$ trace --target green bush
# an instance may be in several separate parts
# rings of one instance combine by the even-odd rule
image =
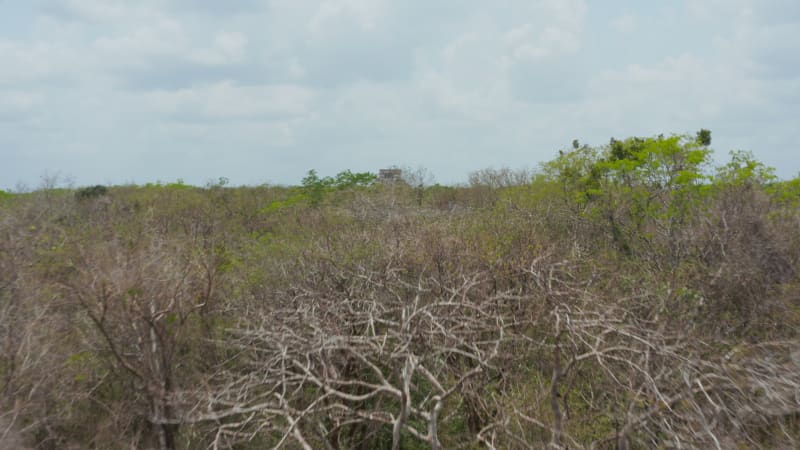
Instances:
[[[83,200],[100,197],[107,195],[108,190],[105,186],[101,185],[95,185],[93,186],[85,187],[77,190],[75,195],[78,200]]]

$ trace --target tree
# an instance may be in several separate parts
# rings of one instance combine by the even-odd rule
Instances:
[[[701,145],[706,147],[711,144],[711,131],[706,129],[700,129],[696,135],[696,139],[697,143]]]
[[[354,173],[349,170],[342,171],[334,177],[328,177],[320,178],[315,170],[311,169],[306,176],[302,180],[302,184],[303,190],[309,201],[312,206],[318,206],[326,193],[333,191],[364,187],[371,185],[377,177],[375,174],[367,172]]]

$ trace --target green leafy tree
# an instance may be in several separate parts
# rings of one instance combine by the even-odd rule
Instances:
[[[633,137],[622,140],[611,139],[608,145],[598,149],[583,145],[568,151],[561,151],[556,159],[544,165],[544,175],[561,186],[564,199],[572,210],[597,225],[603,224],[616,246],[627,254],[653,247],[655,240],[669,246],[682,241],[676,235],[694,207],[699,205],[703,184],[708,178],[705,173],[711,151],[697,139],[684,135],[659,136],[649,138]],[[676,248],[669,252],[678,260],[683,251]]]
[[[696,140],[700,145],[708,147],[711,143],[711,131],[707,129],[702,129],[697,132],[696,136]]]
[[[316,170],[312,169],[307,174],[301,181],[305,195],[307,196],[311,205],[316,206],[320,204],[325,193],[329,190],[333,183],[333,181],[330,177],[320,178],[317,173]]]
[[[377,177],[375,174],[368,172],[360,172],[354,173],[349,170],[345,170],[345,171],[338,173],[335,178],[333,184],[336,189],[344,189],[356,187],[365,187],[370,185],[375,181]]]
[[[84,200],[92,198],[101,197],[107,194],[108,190],[105,186],[101,185],[95,185],[93,186],[85,187],[77,190],[75,194],[76,199],[80,200]]]
[[[326,193],[334,191],[370,186],[377,177],[375,174],[367,172],[354,173],[349,170],[342,171],[334,177],[320,177],[315,170],[311,169],[301,181],[303,192],[307,197],[309,202],[312,206],[316,206],[320,205]]]
[[[715,183],[726,185],[740,186],[757,184],[764,185],[771,183],[777,180],[773,169],[756,160],[751,152],[743,151],[730,151],[730,162],[716,169],[716,174],[714,178]]]

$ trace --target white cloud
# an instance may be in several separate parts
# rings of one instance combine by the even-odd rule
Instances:
[[[574,52],[580,47],[580,38],[573,33],[558,27],[550,26],[538,31],[530,24],[524,24],[507,32],[503,38],[510,48],[511,56],[517,60],[540,60],[555,54]]]
[[[41,93],[35,92],[7,90],[0,90],[0,123],[5,122],[15,122],[29,119],[40,113],[45,101],[44,97]]]
[[[597,110],[597,120],[603,120],[604,116],[614,116],[621,120],[637,116],[639,123],[647,123],[648,127],[663,127],[667,129],[693,123],[703,124],[719,118],[720,113],[734,109],[759,107],[762,102],[760,84],[751,82],[742,74],[731,72],[728,67],[713,66],[701,58],[688,54],[675,57],[668,57],[654,65],[632,64],[618,71],[607,71],[591,82],[591,98],[605,100],[592,104]],[[680,132],[687,131],[679,128],[673,131]]]
[[[241,86],[229,81],[225,81],[208,85],[201,85],[175,91],[160,91],[149,93],[146,96],[150,105],[156,112],[169,115],[179,120],[188,121],[214,119],[263,119],[267,120],[291,118],[308,114],[313,106],[314,94],[310,89],[295,85]]]
[[[432,100],[431,107],[437,108],[437,114],[448,113],[464,119],[481,121],[496,120],[498,112],[510,101],[507,75],[508,63],[502,51],[502,43],[497,39],[486,39],[484,35],[475,32],[465,34],[454,40],[438,52],[432,61],[419,61],[414,77],[415,84],[423,95]]]
[[[636,16],[630,13],[626,13],[614,19],[611,23],[612,27],[617,31],[623,33],[631,33],[637,30],[638,25],[638,21]]]
[[[78,69],[86,58],[76,49],[62,44],[46,42],[30,43],[0,40],[0,85],[23,86],[75,76]]]
[[[288,63],[286,69],[286,73],[288,77],[292,80],[300,80],[306,77],[307,71],[303,66],[296,58],[292,58]]]
[[[148,23],[111,37],[107,36],[100,37],[93,42],[93,48],[105,58],[117,64],[132,65],[148,64],[151,57],[159,57],[175,55],[179,55],[187,48],[188,38],[182,25],[177,21],[166,18],[162,18],[154,23]]]
[[[130,16],[131,7],[130,3],[114,0],[66,0],[62,6],[82,19],[98,21],[119,20]]]
[[[468,120],[499,124],[525,112],[524,103],[551,96],[549,92],[536,92],[528,85],[537,79],[562,78],[562,61],[573,57],[581,49],[587,9],[583,1],[558,2],[549,0],[529,3],[523,14],[508,15],[501,11],[492,16],[482,16],[471,30],[453,39],[439,51],[423,58],[418,63],[415,78],[422,92],[434,99],[439,108]],[[521,91],[530,91],[524,96],[518,95]],[[561,89],[541,86],[545,90]]]
[[[323,37],[334,29],[343,25],[349,25],[353,23],[365,30],[376,29],[385,10],[384,0],[323,0],[308,24],[308,29],[311,34],[318,37]]]
[[[800,77],[800,71],[796,58],[791,57],[800,53],[800,42],[797,38],[800,33],[800,22],[793,24],[765,25],[757,25],[751,22],[744,22],[738,26],[735,32],[730,35],[717,37],[714,42],[724,56],[731,62],[737,62],[739,66],[752,71],[760,71],[767,77],[785,78]]]
[[[188,59],[191,61],[209,65],[221,65],[239,62],[244,58],[248,41],[247,37],[242,32],[223,32],[216,33],[213,44],[210,48],[201,48],[193,50],[189,52]]]
[[[760,25],[777,25],[789,23],[797,23],[800,19],[800,3],[795,0],[687,0],[687,10],[692,17],[702,20],[713,22],[727,22],[733,25],[744,22]]]
[[[530,16],[524,19],[531,20],[513,27],[504,33],[505,42],[514,58],[522,60],[528,59],[537,60],[551,56],[573,53],[581,47],[583,30],[587,8],[583,1],[541,1],[534,4],[534,8]]]

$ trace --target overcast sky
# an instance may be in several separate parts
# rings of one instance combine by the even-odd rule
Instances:
[[[489,167],[534,168],[576,139],[592,145],[606,144],[610,137],[645,136],[711,129],[716,157],[722,161],[731,149],[748,149],[786,178],[800,172],[800,0],[785,0],[79,0],[0,0],[0,188],[13,189],[19,181],[35,188],[44,173],[69,175],[77,185],[184,180],[195,185],[226,176],[232,184],[297,183],[310,168],[329,176],[342,170],[373,171],[392,165],[425,167],[442,183],[466,181],[469,171]]]

